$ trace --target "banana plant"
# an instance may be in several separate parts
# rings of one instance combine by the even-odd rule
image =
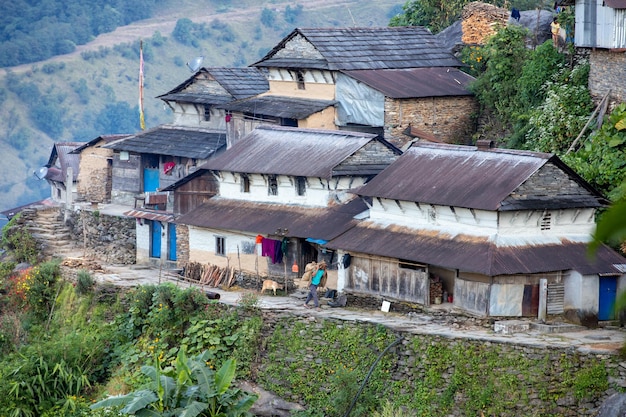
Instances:
[[[220,369],[216,372],[207,365],[208,350],[190,358],[186,357],[185,349],[181,348],[175,361],[175,366],[163,369],[157,357],[154,366],[142,366],[141,370],[150,380],[149,388],[139,390],[123,395],[109,397],[92,405],[91,409],[110,407],[122,407],[119,413],[143,417],[247,417],[252,416],[249,410],[258,397],[231,386],[235,375],[236,361],[232,359],[225,362]]]

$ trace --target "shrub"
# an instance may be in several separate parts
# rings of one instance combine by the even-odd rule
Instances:
[[[37,260],[38,249],[36,241],[26,228],[18,225],[18,221],[21,216],[18,214],[12,218],[2,230],[2,248],[10,252],[18,263],[23,262],[34,264]]]
[[[77,294],[82,295],[89,294],[87,293],[92,293],[95,285],[95,280],[88,271],[84,270],[80,270],[77,275],[76,290]]]

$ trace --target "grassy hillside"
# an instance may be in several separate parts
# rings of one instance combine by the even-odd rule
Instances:
[[[204,56],[203,66],[245,66],[255,62],[295,27],[387,26],[390,18],[404,2],[393,0],[311,0],[302,5],[291,1],[273,0],[269,2],[217,0],[187,1],[172,2],[155,13],[155,17],[103,34],[88,44],[77,48],[76,52],[33,64],[7,68],[0,72],[0,137],[0,151],[5,157],[5,163],[0,166],[0,211],[49,196],[48,184],[33,177],[33,171],[46,163],[53,143],[60,141],[86,141],[107,133],[131,133],[138,130],[138,59],[140,38],[144,43],[145,71],[144,104],[147,128],[172,121],[170,111],[157,96],[170,90],[192,75],[185,63],[197,56]],[[183,44],[172,35],[178,19],[188,19],[195,25],[190,37]]]

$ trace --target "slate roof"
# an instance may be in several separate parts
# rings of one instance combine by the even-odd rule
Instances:
[[[359,198],[342,205],[337,204],[326,207],[306,207],[298,205],[293,205],[262,203],[255,203],[242,200],[225,199],[220,197],[214,197],[190,212],[179,217],[175,223],[207,228],[238,231],[269,235],[275,234],[278,228],[287,229],[286,236],[291,237],[329,240],[337,236],[356,224],[354,216],[365,211],[368,207]]]
[[[485,237],[461,235],[452,236],[448,234],[396,226],[383,227],[370,221],[364,221],[326,244],[330,248],[406,260],[492,276],[503,275],[543,273],[567,270],[575,270],[585,275],[620,275],[626,259],[606,246],[601,246],[594,259],[587,255],[588,244],[583,242],[574,242],[563,239],[558,243],[537,245],[499,246]]]
[[[335,101],[287,97],[282,96],[264,95],[266,96],[253,97],[228,103],[217,107],[230,111],[234,111],[258,115],[262,115],[285,118],[299,119],[304,119],[311,115],[334,105]]]
[[[161,125],[159,127],[139,133],[103,146],[105,148],[123,151],[161,155],[165,155],[201,159],[205,159],[212,155],[222,148],[226,146],[226,136],[225,132],[200,129],[185,128],[171,125]]]
[[[337,130],[306,129],[264,125],[258,127],[219,155],[203,164],[200,169],[246,173],[269,174],[325,178],[329,179],[338,173],[334,170],[350,156],[371,141],[376,139],[395,152],[399,152],[394,146],[372,134]],[[372,166],[364,166],[368,173],[363,175],[371,175]],[[355,166],[353,175],[360,175],[359,167]],[[379,173],[386,165],[376,168]]]
[[[286,37],[263,58],[251,66],[258,67],[305,68],[335,70],[360,70],[427,67],[459,67],[463,64],[441,45],[426,27],[407,27],[349,28],[298,28]],[[287,43],[297,36],[301,36],[313,45],[320,54],[321,58],[310,56],[284,53],[283,49]]]
[[[266,76],[266,71],[262,69],[252,67],[238,68],[208,67],[210,68],[202,68],[191,77],[167,93],[156,97],[166,101],[176,101],[200,104],[222,104],[238,99],[242,99],[263,93],[269,90],[269,83]],[[195,89],[191,91],[185,91],[188,87],[196,83],[198,77],[205,75],[212,77],[224,90],[223,94],[216,94],[210,91],[203,91],[200,89]]]
[[[72,153],[73,150],[84,144],[83,142],[57,142],[54,145],[47,163],[45,166],[49,169],[45,178],[53,181],[64,182],[68,166],[72,168],[73,181],[77,180],[79,170],[80,156]]]
[[[455,68],[443,67],[435,67],[433,68],[392,69],[376,70],[343,71],[343,73],[367,85],[389,97],[398,99],[405,98],[441,97],[446,96],[469,96],[474,95],[466,88],[475,78]]]
[[[95,138],[87,142],[70,152],[72,154],[78,154],[85,148],[93,146],[102,140],[106,144],[122,139],[126,137],[130,136],[130,134],[113,134],[111,135],[102,135]]]
[[[360,195],[412,202],[488,210],[546,209],[563,208],[601,207],[607,203],[604,197],[554,155],[550,154],[494,148],[482,150],[473,146],[440,144],[418,141],[391,165],[356,192]],[[548,196],[516,200],[508,197],[521,185],[547,163],[552,163],[560,169],[572,180],[579,184],[587,193],[576,195],[554,197]]]

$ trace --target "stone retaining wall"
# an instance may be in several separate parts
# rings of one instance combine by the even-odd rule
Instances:
[[[105,215],[97,211],[90,211],[82,210],[70,213],[66,224],[70,230],[72,238],[78,247],[84,248],[87,255],[92,256],[110,263],[128,265],[136,263],[136,237],[135,218]]]
[[[587,354],[569,349],[553,347],[523,346],[486,340],[456,339],[433,335],[418,335],[388,330],[392,337],[402,337],[403,341],[386,354],[392,364],[387,379],[381,386],[401,386],[403,391],[395,395],[409,398],[417,392],[428,392],[435,402],[449,397],[448,411],[428,415],[466,416],[472,389],[489,394],[489,386],[494,383],[492,396],[485,395],[486,409],[500,407],[497,416],[592,416],[605,399],[626,387],[626,364],[615,355]],[[272,337],[273,332],[282,332],[286,338],[305,338],[316,344],[340,345],[341,341],[331,340],[324,336],[323,329],[328,322],[349,333],[363,326],[374,327],[378,325],[362,322],[349,322],[338,319],[291,315],[285,312],[264,311],[264,331],[262,345],[269,346],[266,339]],[[260,351],[258,357],[259,383],[278,384],[288,393],[293,392],[289,401],[301,401],[296,388],[289,385],[289,378],[280,379],[264,374],[268,356],[284,361],[284,370],[297,365],[300,373],[319,372],[326,360],[316,355],[314,349],[291,351],[287,345],[277,346],[279,351]],[[593,386],[585,387],[586,383],[593,380],[592,373],[603,366],[608,374],[608,390],[592,394]],[[469,372],[472,386],[464,386],[456,370],[463,365]],[[436,386],[424,386],[425,381],[438,380]],[[381,398],[389,398],[388,393],[381,393]],[[475,381],[484,381],[485,385],[477,385]],[[461,366],[454,358],[465,363]],[[373,352],[372,363],[377,353]]]

